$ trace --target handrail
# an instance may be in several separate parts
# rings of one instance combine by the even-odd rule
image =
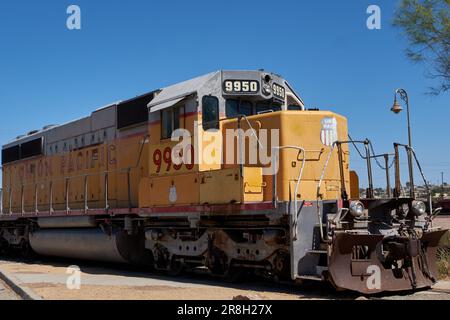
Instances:
[[[146,135],[141,143],[138,159],[137,163],[133,166],[115,169],[113,170],[99,171],[92,173],[86,173],[75,175],[66,176],[62,177],[58,177],[50,180],[50,181],[55,182],[56,181],[63,181],[67,179],[67,178],[72,179],[76,178],[89,177],[99,176],[104,174],[107,173],[126,173],[130,170],[137,169],[139,166],[141,161],[142,155],[143,143],[144,145],[146,140],[149,136],[150,135]],[[22,184],[20,185],[22,186],[26,186],[49,182],[49,179],[44,179],[46,180],[38,180],[33,182]]]
[[[408,145],[399,143],[394,143],[394,147],[396,151],[396,193],[398,198],[400,196],[399,187],[401,188],[399,167],[398,150],[398,146],[404,147],[407,152],[411,152],[417,165],[428,194],[428,199],[430,211],[430,215],[433,212],[432,207],[432,195],[431,190],[423,172],[421,165],[418,159],[414,149]],[[415,198],[415,193],[414,186],[411,186],[412,190],[409,195],[413,198]],[[411,162],[410,166],[414,166]],[[410,169],[410,173],[411,175],[411,171]],[[410,180],[412,180],[411,178],[410,176]]]
[[[374,158],[370,153],[369,145],[371,144],[370,140],[366,139],[362,141],[358,140],[336,141],[331,145],[330,151],[327,158],[321,173],[320,178],[318,182],[316,195],[318,204],[317,207],[317,216],[320,229],[320,234],[322,242],[329,239],[325,239],[323,231],[323,226],[320,208],[320,201],[321,195],[320,193],[321,185],[324,179],[325,173],[335,147],[338,146],[339,165],[340,169],[341,191],[341,196],[343,200],[347,200],[347,195],[345,189],[345,182],[344,180],[342,152],[341,145],[346,144],[352,143],[356,147],[355,143],[364,144],[366,151],[366,156],[362,157],[367,161],[367,170],[369,186],[368,192],[368,196],[372,198],[373,194],[372,168],[370,159]]]
[[[16,187],[9,186],[6,190],[9,196],[9,214],[13,214],[12,209],[12,194],[14,190],[20,190],[21,194],[21,213],[25,213],[25,202],[24,197],[25,191],[25,187],[30,187],[34,186],[34,194],[35,204],[34,202],[35,213],[37,213],[37,207],[39,206],[38,199],[38,185],[44,183],[49,185],[49,196],[48,207],[50,213],[54,212],[53,204],[54,205],[53,199],[54,187],[55,182],[60,182],[64,183],[65,201],[65,211],[70,212],[70,202],[69,198],[70,182],[71,182],[78,178],[83,178],[84,183],[83,200],[77,201],[79,202],[83,201],[84,205],[83,209],[86,213],[89,209],[88,204],[88,197],[89,177],[102,176],[104,177],[104,200],[105,204],[104,209],[109,210],[109,180],[108,178],[111,173],[127,173],[128,197],[129,208],[131,209],[131,170],[137,168],[129,167],[119,170],[110,170],[98,172],[91,174],[80,175],[64,177],[48,180],[41,180],[36,182],[23,184]]]
[[[428,193],[428,197],[430,214],[433,214],[432,201],[432,193],[428,183],[423,172],[421,165],[413,148],[406,145],[404,145],[406,149],[410,149],[410,150],[413,155],[420,173],[423,181]]]
[[[33,186],[36,184],[40,184],[51,182],[66,181],[64,180],[68,179],[72,180],[78,178],[90,177],[101,176],[105,174],[106,173],[126,173],[130,170],[137,169],[137,168],[133,166],[134,167],[127,167],[111,170],[104,170],[92,173],[79,174],[75,175],[66,176],[58,177],[51,179],[39,180],[32,182],[20,184],[20,186]]]
[[[289,146],[284,146],[272,147],[272,165],[274,169],[273,180],[273,195],[274,197],[273,202],[276,207],[277,199],[276,189],[277,181],[277,170],[278,172],[277,163],[277,158],[279,154],[278,152],[274,152],[275,150],[294,149],[298,150],[303,154],[302,160],[302,164],[299,173],[294,191],[294,213],[292,216],[292,225],[293,239],[295,240],[297,235],[296,231],[298,212],[298,191],[302,177],[304,169],[305,163],[305,156],[306,152],[304,148],[297,146],[287,145]]]
[[[68,214],[70,210],[70,204],[69,195],[70,181],[79,178],[84,178],[84,190],[83,194],[84,210],[85,214],[89,210],[88,203],[88,195],[89,177],[104,176],[104,198],[105,204],[104,209],[109,210],[109,174],[114,173],[127,173],[128,199],[128,204],[130,211],[132,206],[131,195],[131,170],[138,169],[142,158],[143,148],[148,139],[149,135],[146,135],[140,144],[139,154],[136,165],[124,168],[120,168],[112,170],[100,171],[92,173],[87,173],[42,180],[27,183],[23,183],[18,187],[13,187],[11,182],[11,180],[7,189],[9,200],[9,215],[13,214],[12,209],[12,192],[16,189],[21,189],[21,213],[25,214],[25,209],[24,188],[30,186],[34,186],[34,213],[38,214],[38,209],[39,205],[38,200],[38,184],[49,184],[49,199],[48,206],[50,215],[54,212],[53,205],[53,188],[55,182],[65,182],[65,210]],[[1,197],[1,209],[0,213],[3,214],[3,191]]]
[[[317,189],[317,191],[316,195],[318,200],[320,197],[320,191],[321,185],[323,181],[326,169],[327,169],[329,161],[331,157],[333,151],[337,143],[335,142],[334,142],[331,147],[323,168],[318,182]]]
[[[256,133],[256,132],[248,119],[248,118],[246,115],[242,114],[238,114],[231,118],[226,118],[220,119],[217,121],[213,121],[216,122],[221,122],[235,120],[235,118],[238,122],[238,129],[240,129],[240,126],[241,118],[244,118],[252,131],[252,134],[256,139],[260,148],[263,149],[265,149],[264,148],[259,139]]]
[[[256,133],[256,132],[245,114],[237,114],[235,117],[231,118],[223,118],[216,121],[213,121],[219,123],[224,121],[237,120],[237,128],[241,129],[241,119],[244,118],[252,131],[252,137],[253,135],[256,139],[260,148],[261,149],[265,149],[264,148],[259,139]],[[243,166],[244,166],[242,158],[242,152],[243,154],[241,143],[241,131],[239,130],[238,133],[238,150],[239,162],[240,176],[242,179],[243,175]]]
[[[256,133],[256,132],[248,119],[246,115],[242,114],[238,115],[238,119],[239,123],[243,117],[246,121],[248,125],[252,131],[252,134],[256,139],[260,148],[263,149],[265,149],[264,148],[259,139]]]
[[[335,141],[331,146],[330,151],[327,157],[323,168],[318,182],[316,197],[317,199],[317,215],[319,226],[319,230],[322,242],[326,240],[324,237],[322,219],[320,211],[321,210],[320,205],[320,191],[321,185],[323,181],[326,169],[327,169],[332,154],[335,147],[337,143]]]

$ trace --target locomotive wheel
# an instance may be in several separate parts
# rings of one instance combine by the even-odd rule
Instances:
[[[34,253],[28,241],[24,240],[22,240],[20,244],[20,253],[23,258],[32,258],[34,255]]]
[[[275,282],[276,281],[290,280],[290,257],[288,253],[283,251],[279,251],[273,261],[273,268]]]
[[[144,265],[150,269],[150,271],[154,271],[155,269],[155,261],[154,256],[152,250],[145,249],[144,256],[143,265]]]
[[[171,276],[179,276],[183,274],[185,270],[185,266],[183,262],[177,260],[176,257],[173,257],[168,271],[168,275]]]
[[[154,268],[157,270],[170,270],[170,262],[169,257],[170,255],[168,251],[164,246],[160,245],[156,245],[154,251]]]
[[[244,276],[247,272],[248,271],[243,268],[235,267],[230,267],[225,273],[224,278],[225,282],[231,283],[235,283],[240,282],[243,280]]]
[[[2,238],[1,240],[0,238],[0,254],[3,255],[8,255],[10,252],[10,246],[8,242]]]
[[[228,264],[228,258],[226,254],[221,250],[216,247],[212,247],[208,252],[206,261],[206,265],[214,275],[218,275],[222,276],[226,274],[227,270],[229,269]]]

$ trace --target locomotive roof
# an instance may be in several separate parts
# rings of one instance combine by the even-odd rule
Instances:
[[[208,74],[185,81],[172,85],[162,89],[162,90],[148,105],[150,112],[152,112],[163,109],[167,106],[168,107],[176,103],[187,96],[195,93],[201,88],[209,81],[221,72],[217,71]]]
[[[257,79],[263,74],[269,74],[277,79],[282,80],[297,98],[302,102],[301,98],[297,95],[286,80],[281,78],[279,75],[261,70],[255,71],[227,71],[219,70],[185,81],[174,84],[157,90],[153,90],[134,98],[124,101],[109,104],[94,111],[88,116],[59,125],[46,126],[41,130],[34,130],[25,135],[19,137],[2,146],[2,149],[7,148],[45,136],[56,134],[61,132],[61,130],[74,131],[86,130],[89,126],[92,128],[95,117],[99,118],[99,114],[104,114],[103,117],[111,117],[112,112],[108,112],[120,105],[139,99],[147,95],[157,93],[148,104],[149,112],[157,111],[173,105],[188,96],[198,92],[207,93],[210,91],[221,89],[221,81],[223,77],[234,77],[238,79],[244,79],[248,77]],[[116,121],[115,117],[106,121],[109,123]],[[103,118],[100,122],[106,122]]]

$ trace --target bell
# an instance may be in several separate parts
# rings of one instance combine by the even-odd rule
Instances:
[[[403,110],[403,109],[399,103],[398,102],[396,98],[395,98],[393,106],[391,109],[391,111],[397,114]]]

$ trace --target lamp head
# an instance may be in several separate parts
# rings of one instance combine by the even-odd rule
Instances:
[[[394,103],[391,109],[391,111],[395,113],[396,114],[400,113],[403,109],[399,103],[398,104],[397,97],[395,97]]]

